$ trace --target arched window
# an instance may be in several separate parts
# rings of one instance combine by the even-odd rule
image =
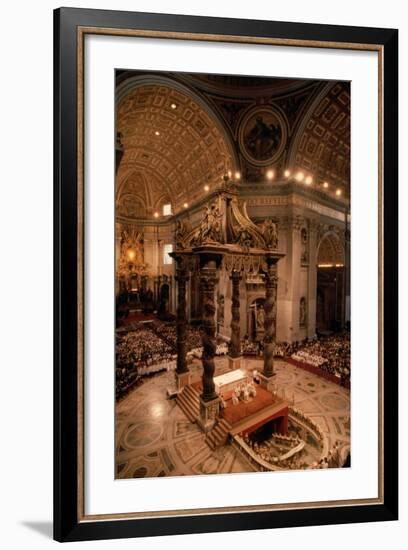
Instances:
[[[164,244],[163,251],[163,264],[167,265],[172,264],[172,257],[169,255],[172,251],[173,253],[173,244],[169,243],[171,244]]]
[[[171,203],[166,203],[164,204],[163,205],[163,216],[167,216],[172,215],[172,207]]]

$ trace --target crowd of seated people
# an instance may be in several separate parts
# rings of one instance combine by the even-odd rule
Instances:
[[[332,374],[340,378],[343,385],[350,381],[350,332],[343,332],[341,333],[318,337],[312,340],[306,340],[292,343],[280,342],[275,345],[275,356],[280,357],[291,357],[297,361],[316,367],[327,373]]]
[[[200,328],[199,326],[194,326],[188,325],[186,328],[186,347],[187,353],[193,352],[192,356],[201,357],[202,348],[202,344]],[[159,337],[166,341],[174,350],[176,350],[177,336],[177,330],[175,324],[154,322],[156,323],[149,325]],[[216,355],[222,355],[228,353],[228,345],[221,339],[217,339]]]
[[[117,398],[123,396],[129,389],[135,385],[142,376],[163,370],[169,367],[174,360],[174,351],[171,346],[152,331],[143,327],[142,326],[123,335],[117,336],[116,351],[116,394]]]
[[[149,327],[157,336],[163,340],[175,351],[176,349],[176,327],[173,325],[167,323],[163,323],[158,321],[153,322],[155,323],[150,323]]]
[[[258,342],[250,341],[248,335],[245,335],[243,340],[241,343],[241,351],[243,355],[259,355],[260,353],[260,343]]]
[[[300,343],[294,343],[280,342],[275,344],[274,356],[279,357],[291,356],[298,348]]]
[[[150,326],[158,336],[164,340],[174,349],[176,349],[177,335],[177,330],[175,324],[156,322]],[[201,346],[201,338],[199,329],[197,327],[187,326],[186,331],[186,337],[187,351],[197,348]]]
[[[298,361],[303,362],[316,367],[323,367],[327,361],[324,357],[311,353],[309,351],[300,350],[292,354],[292,358],[296,359]]]
[[[195,349],[201,347],[202,343],[201,339],[201,335],[200,331],[198,327],[193,327],[189,326],[187,329],[187,334],[186,338],[187,342],[187,349],[190,350]]]
[[[138,385],[141,381],[141,377],[138,373],[137,369],[130,365],[126,365],[118,366],[117,364],[115,371],[115,378],[116,376],[115,391],[116,399],[119,399],[127,394],[128,391]]]
[[[318,338],[314,340],[296,344],[295,348],[290,350],[291,357],[298,361],[306,363],[316,367],[330,374],[336,375],[341,378],[343,383],[350,380],[351,369],[350,368],[350,335],[347,331],[342,333]]]
[[[141,381],[143,377],[171,368],[175,362],[177,348],[176,344],[177,338],[176,325],[168,323],[156,321],[147,323],[134,322],[126,328],[117,329],[116,358],[116,397],[120,398]],[[187,326],[186,333],[187,352],[194,350],[201,350],[201,335],[198,327]],[[217,347],[217,354],[227,353],[226,344],[220,343]]]

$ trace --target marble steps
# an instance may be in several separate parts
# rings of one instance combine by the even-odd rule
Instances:
[[[199,415],[199,394],[192,386],[188,385],[183,388],[181,393],[177,396],[176,401],[179,406],[187,417],[191,422],[196,422],[197,418]]]
[[[220,446],[225,445],[228,439],[230,430],[231,430],[231,425],[224,419],[220,419],[211,430],[206,435],[206,442],[213,451]]]

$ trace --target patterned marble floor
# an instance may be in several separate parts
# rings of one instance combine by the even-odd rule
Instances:
[[[204,440],[204,435],[196,424],[191,424],[174,400],[167,400],[166,395],[167,388],[173,385],[173,372],[165,372],[146,382],[134,390],[116,405],[116,478],[127,478],[173,476],[251,471],[246,461],[229,444],[212,452]],[[319,425],[326,436],[330,447],[338,440],[340,448],[350,446],[350,392],[346,389],[280,360],[275,360],[276,386],[280,393],[283,389],[288,400],[294,398],[295,406],[312,418]],[[228,371],[227,358],[216,358],[216,376]],[[202,368],[198,361],[190,367],[193,381],[201,377]],[[260,369],[262,362],[256,359],[247,360],[247,370]]]

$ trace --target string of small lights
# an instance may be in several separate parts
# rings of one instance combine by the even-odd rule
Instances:
[[[323,191],[327,194],[334,197],[339,198],[343,195],[342,189],[338,187],[336,188],[327,181],[316,181],[310,173],[306,173],[301,170],[295,170],[285,169],[283,172],[283,181],[288,181],[286,182],[294,181],[300,184]],[[228,170],[221,178],[225,181],[229,181],[234,180],[238,183],[241,179],[241,172],[239,171]],[[270,183],[276,180],[276,170],[270,168],[265,171],[265,178],[266,182]],[[211,186],[206,183],[203,187],[204,192],[207,193],[211,190]],[[184,201],[183,206],[184,210],[189,207],[189,203]],[[155,218],[159,218],[160,214],[157,211],[153,214]],[[161,135],[157,132],[155,132],[156,135]],[[279,183],[282,183],[282,180],[278,180]]]

